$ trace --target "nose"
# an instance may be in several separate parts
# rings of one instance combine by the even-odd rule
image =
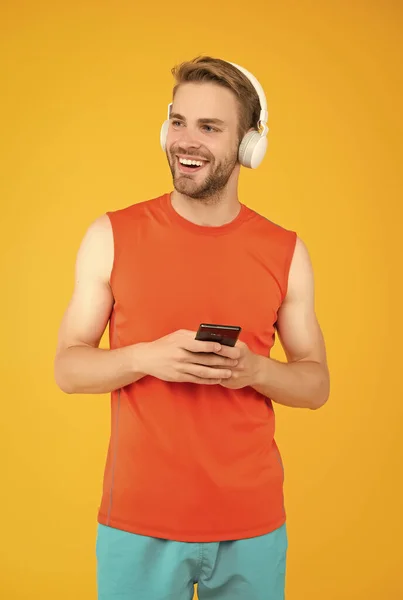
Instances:
[[[177,137],[177,142],[183,149],[187,150],[191,148],[199,148],[201,145],[200,141],[197,136],[197,131],[189,127],[184,127],[181,131],[181,135]]]

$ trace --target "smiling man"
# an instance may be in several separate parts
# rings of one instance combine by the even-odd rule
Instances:
[[[248,207],[237,195],[240,166],[257,168],[266,153],[267,109],[263,89],[250,72],[230,63],[204,55],[174,68],[175,84],[168,120],[162,126],[160,142],[166,154],[173,179],[173,191],[103,215],[90,225],[78,252],[75,291],[61,324],[55,362],[55,378],[61,389],[68,393],[111,393],[112,428],[105,470],[97,542],[99,600],[191,600],[197,582],[199,600],[284,600],[287,540],[283,490],[283,464],[274,438],[275,422],[273,402],[296,408],[318,409],[329,399],[329,377],[323,336],[315,314],[313,271],[306,246],[296,233],[274,223]],[[201,322],[240,326],[242,331],[235,347],[195,338]],[[270,359],[276,333],[285,349],[287,363]],[[99,343],[109,321],[110,350],[99,349]]]

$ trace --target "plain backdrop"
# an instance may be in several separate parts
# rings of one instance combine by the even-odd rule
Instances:
[[[159,146],[159,130],[171,98],[173,64],[203,53],[233,61],[252,71],[262,83],[269,101],[269,152],[258,171],[241,170],[240,200],[282,226],[295,230],[309,247],[315,272],[317,313],[326,339],[332,384],[327,406],[316,412],[277,407],[277,438],[285,465],[285,487],[289,540],[287,600],[369,600],[403,597],[402,566],[402,356],[401,280],[402,176],[402,3],[390,0],[312,0],[239,2],[230,0],[179,3],[118,0],[18,1],[0,3],[1,282],[1,414],[0,425],[1,491],[0,596],[5,599],[95,600],[95,546],[96,524],[109,431],[109,396],[64,395],[53,380],[53,361],[59,324],[73,291],[75,255],[88,225],[101,214],[160,195],[173,187],[166,159]],[[277,344],[273,357],[285,358]],[[107,348],[107,331],[101,345]]]

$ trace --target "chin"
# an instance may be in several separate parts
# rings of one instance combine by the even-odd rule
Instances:
[[[198,200],[203,200],[208,198],[213,195],[209,188],[206,189],[204,186],[188,180],[184,182],[181,177],[178,181],[174,179],[174,187],[176,191],[193,199]]]
[[[200,200],[201,199],[205,197],[199,193],[201,192],[197,189],[193,189],[187,188],[184,186],[174,186],[177,192],[183,195],[196,200]]]
[[[195,199],[200,197],[200,195],[203,195],[205,181],[196,182],[193,177],[189,177],[181,175],[177,176],[174,176],[173,181],[174,186],[177,192],[188,196]]]
[[[228,184],[229,178],[233,171],[235,165],[230,169],[226,169],[223,173],[218,172],[213,174],[208,172],[203,177],[199,179],[197,174],[193,175],[183,174],[170,164],[174,187],[177,192],[195,200],[216,201]]]

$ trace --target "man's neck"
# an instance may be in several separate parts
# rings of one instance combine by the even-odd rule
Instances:
[[[240,212],[241,206],[237,194],[223,194],[222,196],[209,199],[194,199],[189,197],[174,190],[171,195],[171,200],[172,206],[179,215],[191,222],[198,225],[205,226],[218,227],[226,224],[234,220]]]

